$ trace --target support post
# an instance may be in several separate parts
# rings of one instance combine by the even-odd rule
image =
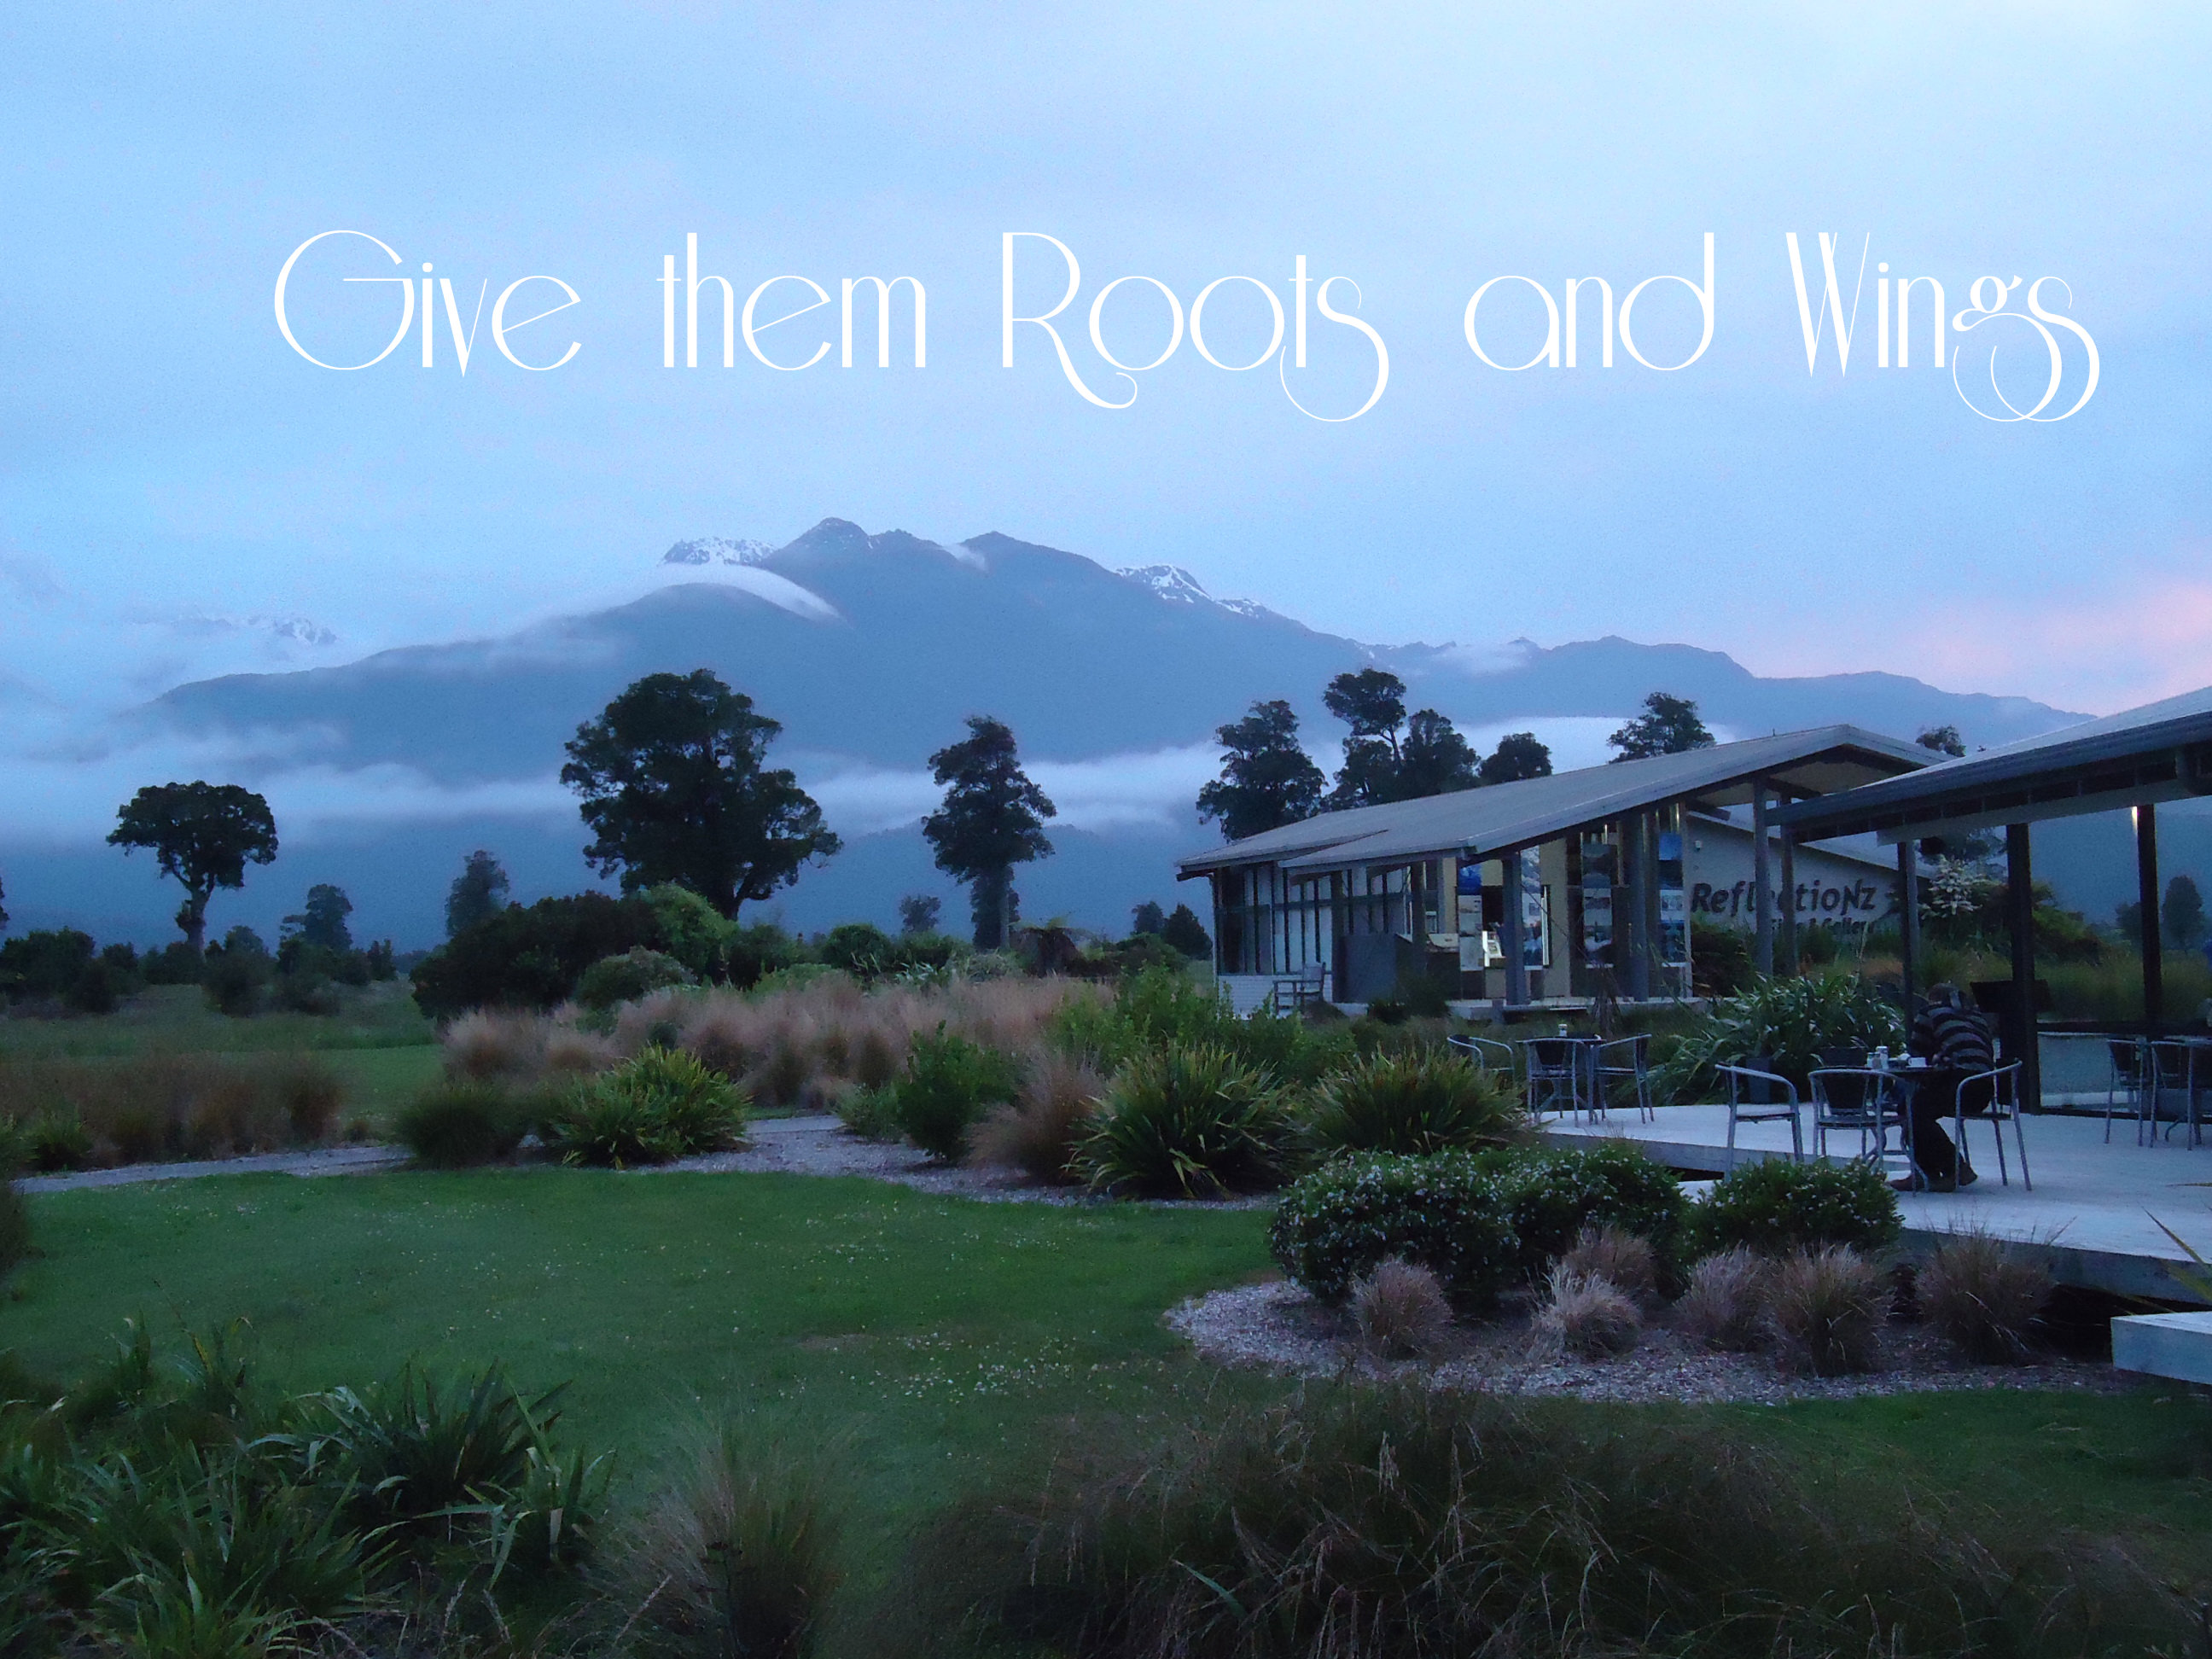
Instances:
[[[1780,972],[1795,976],[1798,967],[1796,886],[1794,869],[1795,841],[1792,830],[1784,828],[1779,842],[1780,915],[1778,941]]]
[[[2164,1012],[2162,929],[2159,911],[2160,893],[2154,805],[2146,804],[2135,808],[2143,1005],[2147,1032],[2154,1036],[2161,1034]]]
[[[1774,916],[1767,818],[1768,787],[1765,779],[1753,780],[1752,804],[1753,867],[1755,927],[1754,967],[1761,975],[1771,975],[1774,969]]]
[[[1522,864],[1518,849],[1502,854],[1504,917],[1502,933],[1505,959],[1506,1000],[1509,1006],[1526,1006],[1529,1000],[1524,921]]]
[[[2008,1057],[2021,1062],[2020,1091],[2023,1109],[2040,1110],[2039,1058],[2034,998],[2033,903],[2028,824],[2022,823],[2006,826],[2008,920],[2009,924],[2013,993]]]
[[[1645,922],[1645,861],[1643,850],[1647,827],[1644,815],[1633,812],[1621,818],[1620,881],[1614,890],[1613,908],[1617,959],[1626,966],[1626,993],[1632,1000],[1645,1000],[1650,995],[1650,945]]]
[[[1909,837],[1897,843],[1898,886],[1904,1022],[1908,1031],[1916,1015],[1917,959],[1920,953],[1918,912],[1917,854],[1916,842]]]
[[[1565,845],[1566,985],[1569,996],[1590,995],[1590,975],[1584,946],[1585,924],[1583,904],[1583,830],[1578,827],[1568,832]]]

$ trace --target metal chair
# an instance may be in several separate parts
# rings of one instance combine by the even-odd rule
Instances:
[[[2189,1145],[2193,1150],[2201,1139],[2200,1097],[2209,1079],[2200,1079],[2200,1045],[2186,1040],[2167,1040],[2149,1042],[2150,1103],[2148,1109],[2152,1144],[2156,1144],[2159,1123],[2164,1120],[2165,1097],[2177,1091],[2183,1097],[2185,1115],[2175,1119],[2176,1124],[2185,1121],[2189,1127]]]
[[[1917,1167],[1911,1158],[1911,1125],[1903,1091],[1896,1073],[1859,1067],[1826,1066],[1812,1070],[1808,1080],[1813,1097],[1815,1157],[1827,1157],[1827,1135],[1832,1132],[1856,1133],[1860,1138],[1856,1159],[1880,1170],[1893,1153],[1889,1132],[1897,1130],[1895,1155],[1902,1158],[1917,1180]]]
[[[2106,1039],[2110,1062],[2107,1108],[2105,1116],[2105,1142],[2110,1144],[2114,1114],[2124,1104],[2131,1109],[2136,1121],[2136,1142],[2142,1146],[2146,1123],[2152,1121],[2149,1112],[2151,1091],[2147,1085],[2148,1060],[2145,1039],[2114,1037]]]
[[[1579,1115],[1583,1108],[1582,1049],[1585,1045],[1567,1037],[1548,1037],[1523,1040],[1525,1066],[1523,1073],[1527,1109],[1531,1118],[1539,1120],[1547,1110]]]
[[[1277,1013],[1295,1012],[1322,1000],[1325,984],[1325,965],[1318,960],[1306,964],[1295,973],[1274,977],[1268,994]]]
[[[1650,1034],[1639,1033],[1629,1036],[1601,1042],[1592,1046],[1589,1060],[1592,1110],[1602,1113],[1609,1103],[1609,1085],[1616,1083],[1626,1085],[1625,1091],[1646,1121],[1656,1117],[1649,1079]]]
[[[1723,1065],[1717,1069],[1729,1079],[1728,1167],[1733,1170],[1736,1163],[1736,1141],[1739,1123],[1788,1121],[1791,1129],[1794,1161],[1803,1162],[1804,1153],[1800,1112],[1802,1104],[1795,1084],[1771,1070],[1771,1057],[1755,1056],[1741,1065]]]
[[[1990,1118],[1995,1133],[2001,1183],[2009,1185],[2002,1135],[2006,1119],[2013,1123],[2025,1190],[2033,1191],[2026,1154],[2019,1089],[2020,1062],[2016,1061],[1966,1077],[1960,1081],[1954,1098],[1954,1134],[1961,1163],[1968,1163],[1966,1121],[1969,1115]],[[1969,1113],[1967,1103],[1970,1091],[1986,1090],[1987,1099]]]
[[[1454,1035],[1448,1038],[1449,1046],[1480,1069],[1499,1071],[1510,1079],[1516,1073],[1513,1045],[1502,1040],[1465,1035]]]

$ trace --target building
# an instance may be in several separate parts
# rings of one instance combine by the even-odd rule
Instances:
[[[1629,1001],[1686,997],[1692,983],[1692,915],[1749,927],[1761,963],[1771,963],[1778,933],[1786,959],[1794,959],[1796,921],[1838,925],[1876,921],[1896,906],[1894,870],[1860,852],[1775,841],[1765,821],[1770,807],[1899,775],[1935,758],[1917,745],[1838,725],[1403,802],[1327,813],[1178,860],[1178,878],[1211,882],[1217,970],[1241,1008],[1256,1006],[1282,978],[1319,975],[1324,996],[1363,1005],[1411,974],[1437,979],[1455,999],[1516,1007],[1577,1004],[1606,991]],[[1729,809],[1748,807],[1750,823],[1732,821]]]

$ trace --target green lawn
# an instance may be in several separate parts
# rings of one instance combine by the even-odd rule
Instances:
[[[0,1018],[0,1060],[131,1055],[152,1052],[358,1049],[428,1044],[435,1038],[433,1025],[415,1006],[409,984],[403,980],[343,990],[341,1012],[330,1017],[275,1012],[235,1019],[210,1010],[201,988],[188,985],[153,987],[128,998],[114,1013],[94,1018]]]
[[[341,1130],[358,1118],[368,1123],[372,1139],[385,1139],[392,1117],[413,1095],[440,1074],[443,1051],[434,1043],[405,1047],[334,1049],[321,1052],[319,1057],[345,1080],[346,1096],[339,1127]]]
[[[650,1478],[676,1432],[709,1416],[737,1411],[825,1458],[848,1495],[852,1560],[862,1580],[878,1582],[923,1510],[1102,1427],[1194,1413],[1210,1396],[1250,1397],[1291,1386],[1256,1374],[1223,1375],[1192,1358],[1158,1317],[1182,1297],[1267,1273],[1264,1212],[972,1203],[860,1180],[768,1176],[626,1176],[544,1170],[337,1178],[237,1177],[38,1196],[31,1201],[43,1255],[21,1270],[0,1309],[0,1340],[36,1374],[64,1378],[101,1359],[128,1316],[173,1342],[179,1328],[246,1318],[266,1376],[289,1389],[369,1380],[414,1354],[443,1367],[501,1360],[530,1389],[569,1382],[568,1428],[582,1442],[619,1449],[627,1484]],[[1990,1392],[1668,1413],[1769,1434],[1816,1460],[1987,1501],[2045,1528],[2076,1525],[2135,1538],[2188,1580],[2201,1581],[2212,1522],[2207,1408],[2168,1389],[2113,1398]],[[1635,1420],[1639,1407],[1589,1407]]]

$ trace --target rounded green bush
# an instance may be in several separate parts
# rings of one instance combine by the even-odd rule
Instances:
[[[441,1168],[458,1168],[491,1163],[514,1152],[530,1126],[530,1112],[496,1084],[477,1079],[455,1079],[439,1082],[416,1097],[394,1119],[394,1133],[422,1164]]]
[[[935,1035],[916,1033],[909,1046],[906,1070],[895,1082],[893,1108],[897,1127],[917,1147],[941,1160],[955,1163],[967,1155],[969,1133],[991,1104],[1010,1101],[1019,1089],[1018,1068],[1012,1058],[950,1033],[940,1024]]]
[[[1248,1067],[1225,1048],[1172,1044],[1132,1059],[1113,1077],[1099,1115],[1076,1149],[1073,1165],[1091,1185],[1112,1193],[1199,1198],[1279,1185],[1293,1157],[1296,1127],[1272,1074]]]
[[[1514,1276],[1522,1255],[1506,1181],[1491,1162],[1462,1152],[1422,1157],[1371,1154],[1339,1159],[1296,1182],[1280,1199],[1270,1231],[1270,1252],[1290,1277],[1324,1302],[1339,1302],[1382,1261],[1396,1256],[1430,1268],[1455,1300],[1476,1303],[1492,1298]]]
[[[1690,1206],[1676,1176],[1631,1143],[1621,1139],[1583,1149],[1535,1152],[1512,1161],[1504,1176],[1525,1268],[1534,1275],[1570,1249],[1584,1228],[1613,1227],[1650,1242],[1663,1273],[1671,1273],[1678,1265]]]
[[[1763,1255],[1778,1255],[1840,1245],[1871,1256],[1894,1244],[1902,1230],[1896,1197],[1878,1170],[1858,1161],[1845,1164],[1798,1163],[1776,1158],[1741,1165],[1716,1182],[1708,1197],[1691,1211],[1691,1231],[1699,1255],[1742,1244]]]
[[[586,969],[577,981],[574,1000],[587,1008],[601,1012],[624,1002],[635,1001],[659,989],[696,983],[694,975],[672,956],[641,946],[618,955],[604,957]]]
[[[1324,1152],[1376,1152],[1415,1156],[1511,1143],[1524,1133],[1525,1119],[1512,1082],[1433,1048],[1362,1057],[1325,1077],[1316,1091],[1308,1133]]]
[[[625,1167],[635,1164],[654,1164],[729,1147],[743,1139],[747,1096],[687,1052],[653,1046],[594,1079],[578,1085],[548,1130],[549,1139],[568,1163]]]

